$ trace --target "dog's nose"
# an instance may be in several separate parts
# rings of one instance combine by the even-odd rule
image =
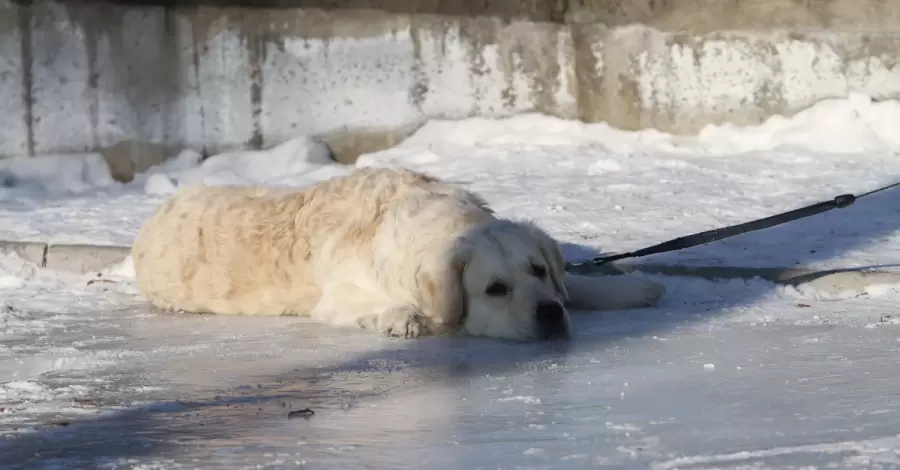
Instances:
[[[536,310],[536,322],[539,335],[542,339],[554,339],[567,337],[569,333],[565,315],[565,311],[563,307],[560,303],[551,301],[545,301],[538,304]]]

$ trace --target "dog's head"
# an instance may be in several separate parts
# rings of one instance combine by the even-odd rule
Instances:
[[[443,317],[446,323],[456,323],[460,334],[520,340],[551,339],[569,337],[569,315],[564,306],[568,296],[564,282],[564,260],[556,242],[542,230],[532,224],[499,220],[492,220],[467,232],[452,252],[446,273],[439,287]]]

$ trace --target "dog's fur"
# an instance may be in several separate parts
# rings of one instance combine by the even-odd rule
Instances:
[[[168,310],[237,315],[306,315],[335,325],[356,325],[394,336],[413,337],[428,334],[463,334],[525,340],[569,335],[569,315],[563,304],[576,309],[607,310],[653,306],[664,293],[663,286],[631,276],[586,277],[565,273],[563,257],[555,241],[534,224],[498,219],[478,195],[410,170],[361,169],[304,189],[192,186],[181,189],[160,207],[143,226],[132,249],[137,282],[142,293],[157,307]]]

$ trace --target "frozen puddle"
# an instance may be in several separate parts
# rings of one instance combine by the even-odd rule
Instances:
[[[828,463],[844,469],[900,465],[900,383],[893,372],[900,344],[900,330],[887,316],[899,300],[893,291],[839,301],[823,301],[763,282],[715,282],[660,277],[672,293],[659,308],[632,312],[576,313],[577,336],[570,343],[515,343],[484,339],[392,340],[353,329],[334,329],[291,318],[256,319],[155,313],[142,306],[105,314],[81,313],[83,321],[69,323],[64,335],[35,330],[20,345],[44,343],[45,358],[21,355],[0,361],[9,372],[16,362],[36,372],[0,386],[1,413],[0,468],[427,468],[431,469],[522,468],[801,468]],[[289,418],[289,412],[311,408],[315,415]]]

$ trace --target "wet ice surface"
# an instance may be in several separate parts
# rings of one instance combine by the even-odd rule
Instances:
[[[17,404],[8,402],[1,421],[5,439],[0,440],[0,467],[7,468],[405,468],[801,468],[832,463],[841,468],[868,468],[873,464],[900,465],[900,383],[893,372],[900,344],[900,330],[890,321],[898,298],[895,292],[834,302],[822,301],[762,282],[714,282],[656,277],[671,288],[671,295],[657,308],[629,312],[575,313],[576,338],[562,343],[518,343],[478,338],[396,340],[353,329],[334,329],[295,318],[239,318],[155,313],[141,304],[70,325],[62,335],[34,332],[22,345],[44,342],[73,347],[86,365],[19,377],[18,386],[34,388],[32,395],[17,392],[16,399],[30,401],[28,415],[16,421]],[[288,413],[310,407],[315,415],[288,419]],[[20,361],[39,361],[17,355],[19,371],[27,368]],[[33,412],[45,400],[47,413]],[[72,338],[92,338],[74,345]]]

